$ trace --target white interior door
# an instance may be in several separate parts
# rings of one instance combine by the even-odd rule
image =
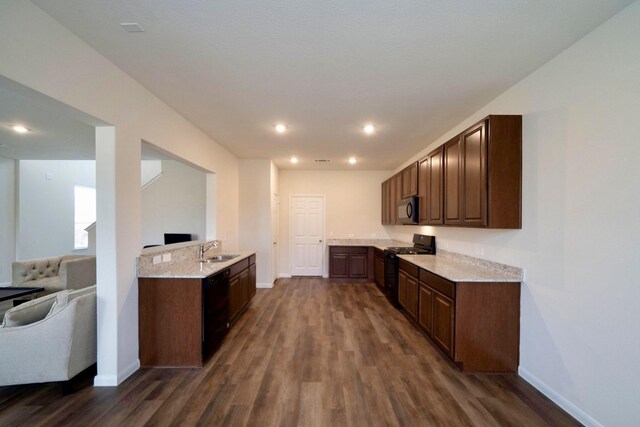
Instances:
[[[291,276],[323,276],[324,237],[324,196],[301,196],[293,195],[291,199],[291,255]]]

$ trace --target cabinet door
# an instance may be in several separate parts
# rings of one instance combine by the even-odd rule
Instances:
[[[398,224],[398,203],[402,198],[402,172],[400,172],[391,178],[391,198],[390,202],[391,216],[391,224]]]
[[[384,288],[384,258],[376,257],[374,259],[374,278],[376,283],[380,286]]]
[[[462,170],[461,149],[460,137],[458,136],[444,144],[443,150],[444,170],[444,224],[460,224],[462,216],[461,201]]]
[[[428,163],[426,183],[426,198],[427,206],[425,222],[432,225],[443,224],[443,181],[444,176],[443,169],[443,147],[439,147],[428,155]]]
[[[257,275],[256,270],[256,266],[257,265],[253,264],[249,266],[249,299],[251,299],[256,293]]]
[[[368,274],[367,255],[365,254],[354,254],[348,256],[348,277],[353,278],[367,278]]]
[[[344,254],[330,254],[330,277],[337,278],[344,278],[348,277],[348,255]]]
[[[406,293],[407,287],[407,274],[403,270],[399,270],[398,275],[398,302],[402,307],[406,308],[407,304],[407,298],[406,300],[407,291]]]
[[[418,307],[418,282],[417,278],[407,275],[406,286],[406,307],[407,312],[413,319],[417,319]]]
[[[229,319],[233,319],[237,314],[242,306],[242,291],[239,279],[239,274],[229,279]]]
[[[419,161],[418,164],[419,171],[418,175],[419,181],[418,179],[419,217],[419,223],[426,223],[428,216],[428,209],[429,205],[427,197],[428,195],[427,187],[428,185],[428,179],[429,159],[428,157]]]
[[[405,168],[402,172],[402,198],[410,197],[416,195],[418,190],[418,183],[417,185],[418,177],[418,163],[413,163]]]
[[[430,336],[432,336],[433,326],[433,299],[434,291],[421,282],[419,284],[419,310],[418,321],[423,330]]]
[[[387,196],[387,181],[386,181],[381,184],[381,224],[385,225],[385,223],[386,225],[388,220],[388,216],[387,203],[388,205]]]
[[[241,296],[241,306],[243,307],[249,301],[250,297],[250,283],[249,270],[248,268],[243,271],[239,274],[240,288],[242,293]]]
[[[462,223],[466,225],[477,226],[483,226],[487,224],[487,210],[486,159],[486,126],[484,121],[462,133],[461,144],[461,149],[463,165],[462,169],[463,173],[462,190]]]
[[[433,339],[448,356],[453,357],[454,312],[454,301],[434,291],[433,320]]]

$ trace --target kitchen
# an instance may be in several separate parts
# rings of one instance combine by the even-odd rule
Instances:
[[[637,1],[606,19],[592,20],[590,29],[574,39],[564,38],[566,50],[547,55],[547,61],[508,83],[508,88],[490,97],[471,101],[452,114],[440,113],[438,108],[411,111],[438,122],[439,131],[423,139],[421,145],[409,150],[370,137],[361,152],[382,147],[402,155],[398,162],[378,170],[303,170],[287,165],[276,172],[277,185],[259,193],[261,213],[270,209],[274,188],[279,200],[279,219],[256,249],[257,255],[270,253],[276,235],[279,248],[275,256],[256,261],[257,268],[268,263],[273,267],[258,281],[269,285],[276,276],[284,280],[290,274],[290,196],[304,194],[324,194],[326,202],[324,239],[390,239],[409,244],[415,234],[436,236],[437,248],[522,268],[519,375],[586,425],[627,425],[637,421],[637,340],[628,338],[636,336],[639,263],[637,248],[639,199],[633,188],[638,179],[636,160],[639,156],[634,123],[638,122],[637,52],[639,5]],[[238,159],[126,76],[120,70],[31,2],[3,3],[2,26],[12,35],[2,49],[8,60],[0,64],[0,73],[118,126],[118,143],[110,158],[116,159],[108,178],[116,176],[125,183],[139,179],[139,144],[144,138],[189,161],[216,172],[218,204],[213,228],[215,237],[251,248],[239,238],[245,227],[255,226],[250,213],[240,208],[257,197],[247,182],[260,181],[239,173],[247,158]],[[488,115],[522,115],[522,229],[490,229],[418,225],[381,224],[382,183]],[[118,219],[105,218],[113,227],[104,275],[105,324],[111,332],[99,375],[107,386],[129,376],[137,358],[137,335],[130,326],[137,318],[134,263],[139,251],[140,217],[138,196],[121,184],[113,186],[108,202],[117,207]],[[532,20],[544,36],[555,14],[547,13],[544,19]],[[83,58],[77,74],[69,72],[63,58]],[[277,285],[269,291],[257,291],[269,304],[286,304],[266,297],[270,294],[282,297]],[[293,148],[284,140],[271,136],[264,139],[274,146]],[[264,368],[257,354],[240,356],[255,363],[257,374]],[[40,54],[36,67],[22,51],[25,47]],[[67,55],[60,60],[47,54],[51,44]],[[395,312],[381,308],[378,314],[395,318]],[[312,383],[304,392],[307,397],[318,391]],[[78,75],[89,76],[85,85],[77,86]],[[270,167],[268,159],[259,173],[266,177]],[[503,50],[505,59],[523,49]],[[117,81],[104,82],[104,75],[117,76]],[[292,292],[293,302],[302,300],[300,293]],[[322,98],[323,92],[310,94],[309,99]],[[364,292],[365,303],[373,302],[370,293]],[[437,107],[446,97],[432,99]],[[339,295],[356,302],[354,294]],[[313,375],[314,367],[303,366]],[[51,79],[52,69],[60,77]],[[398,103],[388,103],[397,111]],[[288,162],[288,155],[277,160]]]

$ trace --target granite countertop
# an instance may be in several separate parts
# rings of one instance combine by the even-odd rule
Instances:
[[[255,251],[250,251],[246,250],[242,251],[230,250],[225,249],[224,254],[237,254],[239,256],[228,261],[213,263],[206,263],[198,262],[196,258],[192,258],[173,262],[162,263],[155,265],[150,268],[138,272],[138,278],[205,278],[211,275],[219,272],[255,254]]]
[[[458,282],[510,282],[517,283],[523,281],[523,274],[520,268],[471,257],[465,256],[446,251],[439,251],[438,255],[397,255],[402,259],[451,281]]]
[[[327,239],[327,246],[371,246],[379,249],[384,250],[389,247],[412,247],[413,243],[404,242],[390,239]]]

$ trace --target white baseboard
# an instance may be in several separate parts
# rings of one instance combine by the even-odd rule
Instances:
[[[11,286],[12,282],[3,282],[5,283],[0,283],[0,287],[7,287]]]
[[[289,274],[281,274],[283,273],[279,274],[278,278],[291,278],[291,275]]]
[[[138,358],[123,370],[116,375],[97,375],[94,379],[94,387],[111,387],[119,385],[140,368],[140,361]]]
[[[273,283],[257,283],[256,286],[257,288],[261,288],[268,289],[273,288]]]
[[[533,386],[577,420],[584,425],[588,427],[602,427],[602,424],[597,421],[590,416],[571,402],[562,396],[535,376],[526,370],[520,367],[517,372],[522,378]]]

